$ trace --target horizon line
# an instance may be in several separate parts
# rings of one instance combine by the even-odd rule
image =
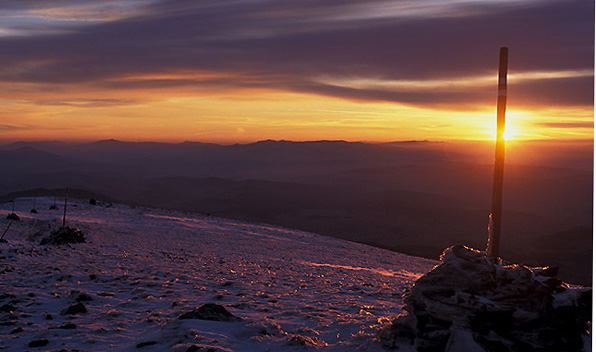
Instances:
[[[268,138],[251,141],[221,142],[209,142],[188,140],[180,141],[138,140],[131,140],[111,138],[106,139],[90,140],[69,140],[47,139],[25,140],[0,140],[0,146],[8,146],[14,144],[25,144],[48,143],[75,145],[93,144],[100,143],[117,143],[140,144],[146,143],[170,145],[198,144],[228,146],[239,145],[248,145],[268,142],[283,143],[336,143],[375,144],[379,145],[388,144],[429,143],[494,143],[494,139],[444,139],[440,140],[424,139],[410,139],[386,141],[351,140],[341,139],[323,139],[301,140],[279,139]],[[594,144],[594,139],[583,138],[577,139],[513,139],[506,142],[511,143],[583,143]]]

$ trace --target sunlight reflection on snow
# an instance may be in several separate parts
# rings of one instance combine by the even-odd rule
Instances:
[[[361,267],[357,267],[345,265],[330,264],[324,263],[316,263],[305,261],[299,261],[300,263],[313,266],[322,266],[342,269],[353,270],[361,270],[368,271],[385,276],[406,278],[414,281],[418,279],[423,273],[413,273],[406,270],[393,271],[384,269],[382,268],[378,269]]]

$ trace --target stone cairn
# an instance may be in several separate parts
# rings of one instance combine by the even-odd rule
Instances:
[[[41,240],[40,245],[59,245],[79,243],[85,243],[86,241],[83,231],[75,228],[67,227],[62,227],[60,228]]]
[[[501,259],[488,257],[485,252],[475,250],[462,246],[454,246],[445,250],[441,257],[441,264],[417,280],[405,298],[407,313],[399,316],[379,333],[380,340],[386,347],[395,348],[405,343],[414,346],[417,352],[454,351],[480,352],[565,351],[584,351],[590,342],[592,288],[571,286],[557,279],[558,267],[532,268],[521,265],[505,265]]]

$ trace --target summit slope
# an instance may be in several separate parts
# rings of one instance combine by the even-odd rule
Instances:
[[[37,215],[28,212],[32,199],[16,199],[21,220],[12,224],[5,237],[9,242],[0,244],[0,257],[4,265],[0,273],[0,346],[9,351],[38,350],[37,343],[49,350],[114,351],[199,351],[290,351],[302,347],[335,351],[383,351],[376,332],[403,311],[403,294],[415,280],[434,266],[437,262],[319,235],[272,226],[177,212],[120,205],[94,206],[83,200],[70,200],[66,224],[85,232],[86,243],[57,246],[41,246],[39,241],[61,225],[63,210],[48,210],[53,200],[41,197],[36,200]],[[213,321],[178,317],[206,304],[217,304],[241,320]],[[11,203],[0,204],[0,224],[2,231],[8,226]],[[67,307],[84,305],[86,312],[67,314]]]

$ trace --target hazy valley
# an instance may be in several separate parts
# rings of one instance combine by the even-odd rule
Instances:
[[[375,144],[328,141],[308,142],[264,141],[251,144],[223,145],[196,143],[167,144],[163,143],[132,143],[110,140],[93,143],[73,144],[54,142],[20,142],[2,146],[0,150],[3,166],[0,175],[0,193],[4,202],[17,196],[55,195],[60,202],[66,189],[87,191],[82,196],[266,223],[300,229],[434,259],[448,246],[459,243],[484,250],[491,194],[493,150],[491,143],[405,142]],[[561,277],[571,282],[591,285],[593,156],[593,144],[555,144],[532,142],[516,142],[508,148],[505,182],[502,257],[507,260],[524,262],[530,265],[561,265]],[[15,204],[21,210],[31,208],[32,204]]]

